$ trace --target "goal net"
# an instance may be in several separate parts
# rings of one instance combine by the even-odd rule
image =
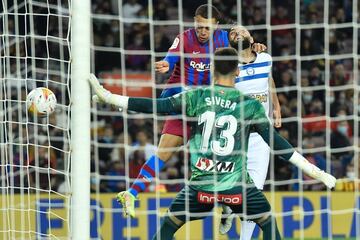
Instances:
[[[0,200],[0,239],[68,239],[69,234],[70,166],[69,128],[70,92],[69,84],[70,76],[70,48],[69,44],[70,28],[69,1],[31,1],[12,0],[1,2],[0,27],[0,187],[1,191]],[[47,87],[55,93],[58,102],[55,113],[45,118],[38,118],[28,113],[26,109],[26,95],[36,87]],[[61,227],[62,231],[57,231]]]
[[[226,18],[242,24],[250,31],[256,42],[265,43],[273,60],[272,70],[282,111],[282,126],[278,131],[311,162],[341,179],[336,191],[327,191],[324,186],[304,175],[287,163],[280,160],[276,154],[272,154],[264,191],[275,212],[281,233],[286,238],[359,237],[359,206],[358,103],[359,78],[358,43],[358,1],[278,1],[274,0],[240,1],[104,1],[93,5],[92,19],[93,27],[92,50],[92,68],[108,90],[129,96],[158,97],[165,87],[170,74],[159,74],[154,72],[154,62],[162,59],[179,33],[193,26],[195,9],[204,2],[215,5]],[[98,229],[93,236],[150,239],[159,226],[161,219],[177,192],[188,182],[189,164],[186,147],[176,152],[160,174],[156,183],[151,184],[144,194],[140,194],[136,209],[136,218],[132,220],[122,217],[121,206],[114,202],[114,195],[106,193],[123,191],[131,186],[145,160],[152,154],[159,141],[165,117],[161,116],[120,112],[107,106],[98,106],[94,110],[94,152],[91,184],[98,208],[96,217]],[[240,232],[240,220],[236,222],[226,237],[219,236],[217,227],[220,218],[212,216],[202,222],[197,221],[186,224],[176,236],[180,239],[238,239]],[[112,222],[111,233],[107,231],[109,217]],[[256,229],[254,237],[261,236]]]
[[[199,5],[208,3],[217,7],[225,18],[218,27],[227,29],[231,20],[243,25],[250,31],[256,42],[265,44],[272,59],[272,74],[281,108],[282,127],[277,130],[311,162],[339,179],[334,191],[326,190],[324,185],[310,178],[280,159],[276,153],[272,151],[264,191],[276,217],[281,235],[288,239],[348,238],[360,239],[359,148],[359,53],[359,0],[313,0],[230,0],[226,1],[212,0],[153,0],[93,0],[92,4],[91,69],[109,91],[123,95],[156,98],[168,87],[167,83],[170,73],[164,74],[155,73],[154,63],[164,58],[177,35],[187,29],[194,27],[194,12]],[[69,145],[70,77],[70,61],[69,44],[70,36],[69,1],[62,0],[32,1],[11,0],[1,2],[0,27],[0,168],[1,172],[0,221],[0,239],[68,238],[70,234],[70,149]],[[122,111],[106,105],[92,103],[91,177],[90,181],[91,203],[90,239],[151,239],[158,228],[167,209],[176,195],[189,181],[190,167],[187,146],[177,149],[162,171],[136,202],[136,217],[132,219],[123,216],[121,207],[115,198],[117,192],[124,191],[132,185],[145,161],[155,153],[166,117]],[[220,208],[203,220],[188,223],[175,235],[176,239],[240,239],[240,220],[236,219],[226,236],[219,235]],[[45,85],[57,93],[58,105],[55,114],[43,119],[33,118],[26,113],[25,96],[32,88]],[[260,230],[256,227],[253,238],[261,237]]]

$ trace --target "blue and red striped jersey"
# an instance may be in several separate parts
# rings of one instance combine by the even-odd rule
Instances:
[[[200,85],[210,85],[210,58],[209,54],[212,54],[217,48],[229,46],[228,34],[226,31],[218,29],[214,31],[212,40],[214,41],[211,45],[210,41],[203,43],[199,42],[194,28],[185,31],[176,37],[164,60],[170,63],[170,71],[173,70],[173,71],[168,81],[169,84],[179,83],[183,83],[187,86]],[[183,73],[181,70],[182,64],[181,58],[183,56],[184,60]]]

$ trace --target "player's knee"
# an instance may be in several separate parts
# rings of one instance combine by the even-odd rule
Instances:
[[[166,217],[165,217],[164,221],[166,221],[170,224],[174,224],[173,225],[178,227],[179,229],[184,223],[184,222],[169,212],[168,213]]]
[[[259,218],[255,220],[256,223],[260,225],[264,225],[265,223],[271,219],[271,214],[269,213],[267,213],[265,214]]]
[[[171,158],[173,154],[173,153],[178,149],[176,148],[182,145],[182,137],[177,136],[169,134],[163,134],[161,137],[158,147],[158,149],[156,152],[156,156],[160,158],[162,160],[166,162],[167,161]]]
[[[262,212],[264,213],[261,217],[255,220],[256,223],[261,224],[267,221],[271,216],[271,207],[269,203],[267,201],[262,208]]]
[[[161,226],[158,232],[153,236],[152,240],[171,239],[173,239],[173,236],[184,223],[179,219],[178,219],[170,213],[168,212],[166,216],[164,218]]]
[[[171,152],[165,151],[167,152],[163,151],[165,152],[160,151],[163,149],[158,148],[160,149],[156,152],[156,156],[163,161],[166,162],[171,158],[173,153]]]
[[[270,212],[271,210],[271,204],[270,206],[269,202],[266,201],[266,204],[264,206],[264,212]]]

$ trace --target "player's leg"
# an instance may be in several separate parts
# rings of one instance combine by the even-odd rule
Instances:
[[[135,216],[134,203],[137,197],[138,193],[143,192],[153,180],[155,176],[157,176],[164,166],[167,161],[171,158],[177,147],[183,145],[183,122],[179,120],[167,120],[165,123],[162,136],[161,136],[160,140],[156,154],[152,156],[145,162],[140,171],[136,179],[130,188],[126,191],[120,192],[117,196],[118,201],[123,205],[124,211],[126,215]],[[187,129],[187,133],[190,131]]]
[[[247,164],[247,169],[250,176],[254,182],[256,188],[262,191],[263,189],[267,174],[270,156],[270,148],[258,134],[251,134],[249,138],[249,144],[247,156],[248,157]],[[250,240],[256,225],[256,223],[250,220],[242,220],[241,223],[241,233],[240,240]]]
[[[160,227],[160,228],[157,233],[153,236],[153,240],[162,240],[173,239],[173,237],[179,228],[183,227],[181,226],[186,222],[183,222],[176,218],[177,217],[166,215],[168,216],[165,216]]]
[[[162,170],[166,163],[172,156],[175,151],[175,149],[183,144],[183,137],[170,134],[162,134],[160,140],[156,154],[152,156],[146,161],[142,167],[138,176],[131,187],[128,191],[136,198],[139,192],[143,192],[152,181],[157,174]]]
[[[259,225],[263,232],[263,240],[271,240],[275,239],[276,240],[280,240],[281,238],[277,225],[275,217],[274,217],[271,215],[267,216],[264,216],[263,218],[256,220],[257,224]]]
[[[209,212],[213,209],[214,204],[207,204],[199,203],[197,198],[198,192],[190,187],[186,186],[177,195],[170,207],[167,214],[164,219],[158,232],[154,235],[153,239],[160,240],[168,240],[172,239],[177,230],[188,221],[198,220],[206,217]],[[186,206],[188,206],[189,213],[185,214],[187,209]]]
[[[260,135],[252,133],[249,138],[247,158],[247,169],[251,177],[254,181],[255,186],[259,189],[262,190],[265,182],[267,173],[270,155],[270,149],[268,145],[264,142]],[[222,217],[220,225],[219,230],[221,234],[226,234],[230,229],[232,225],[234,216],[230,207],[222,204]],[[241,240],[250,240],[256,225],[256,223],[250,220],[243,220],[241,223]]]
[[[252,220],[258,224],[263,231],[263,239],[266,240],[274,239],[277,240],[281,239],[277,226],[275,219],[271,214],[271,209],[270,205],[268,201],[262,192],[255,187],[251,187],[246,189],[246,193],[247,199],[245,209],[242,205],[240,208],[236,206],[235,207],[231,206],[232,210],[236,213],[240,213],[244,212],[247,218]]]

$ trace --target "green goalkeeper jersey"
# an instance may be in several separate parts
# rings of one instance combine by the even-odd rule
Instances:
[[[240,185],[245,181],[247,183],[253,183],[246,170],[246,165],[248,142],[250,131],[262,128],[269,128],[269,121],[266,115],[265,111],[260,102],[244,95],[238,90],[234,88],[215,85],[214,87],[200,88],[181,93],[172,97],[171,100],[174,107],[180,113],[183,106],[192,123],[192,133],[189,142],[192,175],[190,180],[191,186],[199,190],[210,191],[220,191],[227,190]]]

